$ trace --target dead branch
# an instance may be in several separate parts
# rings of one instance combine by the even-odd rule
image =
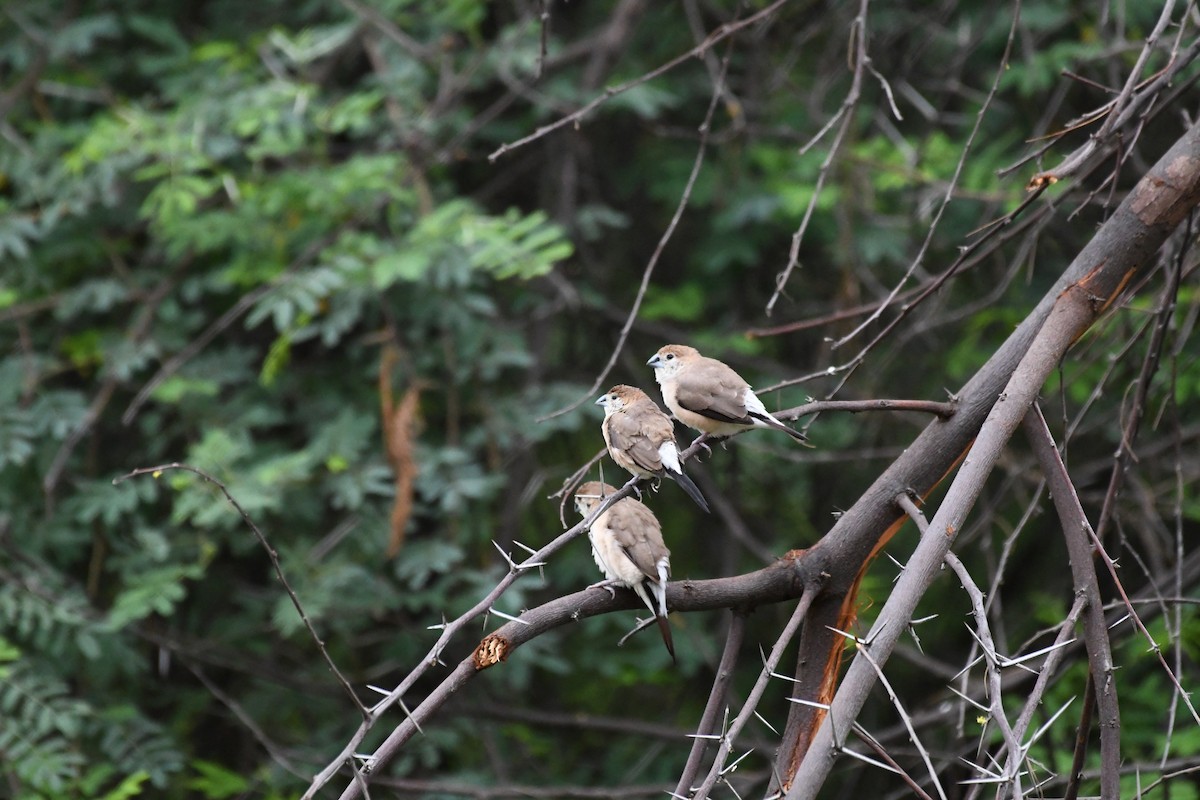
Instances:
[[[1043,383],[1075,339],[1102,315],[1200,199],[1200,125],[1193,125],[1139,183],[1033,311],[959,394],[959,410],[951,420],[933,422],[813,549],[831,548],[844,554],[837,564],[862,565],[878,545],[879,531],[887,531],[899,512],[890,500],[904,489],[926,492],[954,462],[977,430],[977,438],[944,500],[888,600],[870,637],[873,658],[885,661],[922,594],[934,577],[1004,446],[1032,404]],[[777,767],[786,780],[789,800],[814,797],[836,758],[831,729],[848,730],[874,682],[874,673],[864,659],[855,659],[827,716],[793,709],[793,714],[807,717],[789,728]],[[812,669],[826,666],[809,651],[796,676],[808,687],[816,683]],[[853,579],[844,568],[830,582],[829,591],[851,590]],[[815,736],[801,735],[819,725]]]

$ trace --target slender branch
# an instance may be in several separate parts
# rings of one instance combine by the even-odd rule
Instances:
[[[947,553],[945,560],[959,579],[972,604],[972,608],[976,621],[976,637],[981,646],[986,661],[985,674],[988,687],[987,695],[990,702],[989,716],[999,729],[1005,745],[1012,753],[1022,753],[1018,739],[1008,719],[1004,708],[999,656],[991,633],[982,592],[960,560],[952,553]],[[1020,800],[1024,795],[1021,783],[1020,761],[1016,761],[1011,771],[1006,771],[1003,777],[1010,782],[1013,800]]]
[[[487,157],[492,162],[511,151],[531,143],[556,130],[579,122],[590,112],[611,98],[637,87],[704,53],[715,44],[769,16],[785,4],[788,0],[777,0],[766,8],[742,20],[722,25],[710,33],[706,39],[695,47],[655,69],[617,86],[607,88],[602,95],[594,99],[581,108],[548,125],[540,127],[533,133],[513,142],[504,144]]]
[[[1018,742],[1005,714],[999,665],[1000,661],[988,623],[983,594],[961,561],[952,552],[945,555],[945,562],[954,571],[972,603],[972,608],[976,621],[976,637],[983,650],[986,661],[986,679],[990,704],[989,714],[1000,730],[1005,743],[1013,752],[1020,752]],[[923,536],[927,533],[928,527],[925,517],[908,493],[901,493],[897,498],[897,504],[904,510]],[[1023,795],[1018,771],[1004,775],[1011,782],[1014,800],[1019,800]],[[905,721],[911,737],[916,742],[916,734],[911,729],[911,722]],[[936,781],[928,756],[923,754],[927,765]],[[876,671],[881,681],[885,681],[882,672],[876,664]],[[944,800],[944,794],[939,783],[935,784]]]
[[[542,78],[544,71],[548,48],[548,42],[551,19],[549,8],[549,0],[539,0],[539,8],[538,12],[540,32],[539,41],[539,52],[533,76],[535,82]]]
[[[947,402],[894,399],[873,399],[871,400],[834,400],[812,401],[799,406],[774,413],[780,419],[791,420],[828,411],[842,411],[850,413],[859,413],[869,411],[912,411],[932,414],[942,419],[948,419],[956,412],[956,402],[952,401]]]
[[[298,778],[303,778],[304,774],[295,766],[278,745],[271,740],[257,723],[236,700],[221,689],[215,682],[210,679],[202,669],[186,659],[183,659],[184,666],[189,670],[213,697],[229,709],[236,719],[249,731],[251,735],[263,748],[272,759],[288,772]]]
[[[582,466],[565,479],[560,489],[549,497],[549,499],[560,498],[559,511],[560,524],[566,529],[565,510],[571,500],[572,494],[591,470],[592,466],[599,462],[607,453],[607,448],[602,448]]]
[[[587,392],[571,404],[534,420],[540,423],[562,415],[576,408],[595,394],[610,373],[622,351],[635,321],[649,285],[651,276],[667,244],[672,237],[687,207],[706,154],[711,123],[720,97],[729,62],[728,52],[722,62],[722,70],[716,83],[703,121],[699,128],[700,138],[692,168],[672,218],[659,240],[644,270],[634,302],[619,335],[617,343],[607,363]]]
[[[1096,535],[1102,542],[1110,521],[1115,513],[1115,501],[1120,490],[1145,411],[1150,385],[1157,371],[1171,321],[1174,316],[1182,271],[1182,257],[1187,248],[1181,246],[1178,256],[1174,261],[1174,269],[1169,269],[1163,299],[1136,383],[1136,390],[1117,450],[1113,457],[1113,465],[1101,512],[1096,527]],[[1189,216],[1184,233],[1184,241],[1191,241],[1192,216]]]
[[[1183,53],[1173,54],[1170,64],[1140,84],[1135,84],[1149,49],[1149,42],[1139,56],[1137,67],[1132,71],[1121,94],[1054,135],[1057,139],[1080,126],[1108,116],[1100,131],[1089,137],[1085,143],[1069,154],[1053,169],[1039,172],[1029,180],[1030,187],[1046,186],[1079,172],[1098,160],[1106,157],[1120,142],[1112,133],[1120,130],[1163,88],[1170,85],[1174,78],[1200,54],[1200,40],[1196,40]],[[1162,14],[1151,35],[1156,38],[1161,32],[1164,18]],[[1169,21],[1169,9],[1174,0],[1169,0],[1164,7],[1165,21]],[[1014,169],[1027,159],[1023,159],[1016,164],[1000,171],[1001,176]]]
[[[765,690],[775,672],[784,651],[804,620],[818,585],[811,585],[806,588],[789,620],[774,645],[755,684],[738,715],[723,734],[712,766],[706,778],[692,796],[693,800],[706,800],[716,784],[725,774],[727,761],[738,735],[754,714]]]
[[[686,797],[698,773],[711,736],[715,733],[723,710],[726,706],[726,699],[744,637],[747,613],[744,609],[734,608],[731,613],[724,649],[705,708],[698,724],[689,755],[674,791],[674,795]]]
[[[985,116],[990,109],[1003,76],[1008,69],[1008,63],[1020,18],[1021,0],[1016,0],[1012,20],[1001,59],[1000,68],[995,72],[987,94],[975,116],[973,126],[962,148],[960,155],[937,210],[930,223],[924,239],[905,273],[892,289],[880,307],[847,334],[832,343],[831,348],[836,350],[855,338],[881,315],[921,265],[930,247],[941,220],[952,199],[956,188]],[[912,306],[905,306],[905,311]]]
[[[1087,604],[1084,614],[1084,637],[1090,668],[1089,674],[1099,712],[1102,769],[1101,796],[1105,800],[1115,800],[1119,797],[1120,723],[1117,693],[1111,649],[1103,614],[1103,606],[1091,551],[1091,528],[1039,407],[1035,402],[1029,411],[1024,427],[1043,472],[1063,529],[1076,593],[1084,597]],[[1083,715],[1089,713],[1089,704],[1085,698]]]
[[[1082,596],[1077,595],[1071,609],[1061,625],[1057,636],[1040,670],[1034,686],[1026,698],[1025,705],[1013,726],[1013,732],[1018,741],[1024,738],[1036,710],[1041,704],[1054,673],[1067,652],[1067,645],[1073,640],[1074,630],[1086,606],[1086,601]],[[1009,762],[1005,772],[1018,769],[1024,757],[1022,751],[1010,751],[1008,755]]]
[[[877,754],[882,762],[896,772],[920,800],[934,800],[919,783],[898,764],[892,756],[876,738],[868,734],[857,722],[852,731]]]
[[[849,373],[864,361],[867,355],[895,329],[910,313],[918,308],[925,300],[934,295],[994,238],[998,238],[1010,226],[1030,207],[1039,199],[1041,190],[1035,190],[1026,196],[1014,209],[990,224],[985,232],[973,242],[961,250],[959,256],[934,280],[929,283],[913,300],[902,305],[895,316],[888,321],[878,333],[851,358],[839,365],[835,365],[815,374],[779,382],[762,390],[768,392],[788,387],[825,375]],[[1048,210],[1043,212],[1045,220],[1049,218]]]
[[[369,713],[326,649],[325,644],[304,609],[296,593],[286,578],[277,552],[251,517],[220,480],[203,470],[187,464],[175,462],[152,467],[139,468],[113,480],[114,485],[134,477],[150,474],[156,478],[164,471],[177,470],[190,472],[217,487],[231,506],[236,510],[253,533],[269,557],[277,577],[283,586],[312,639],[316,644],[325,662],[355,706],[365,718]]]
[[[1088,748],[1093,714],[1096,704],[1095,678],[1093,672],[1089,671],[1086,676],[1084,696],[1074,742],[1069,776],[1063,800],[1077,800],[1082,776],[1083,768]],[[1102,781],[1112,773],[1106,762],[1102,770]],[[1102,795],[1110,798],[1114,795]],[[1102,787],[1102,793],[1106,790]]]
[[[853,69],[851,85],[839,109],[811,142],[800,149],[802,154],[824,135],[826,131],[840,119],[838,130],[819,169],[810,200],[798,228],[792,237],[787,263],[782,272],[776,276],[774,289],[765,307],[764,313],[769,317],[784,289],[792,272],[799,263],[800,246],[817,205],[830,169],[844,142],[854,117],[853,113],[860,99],[862,80],[866,65],[869,60],[867,53],[867,11],[870,0],[860,0],[859,11],[850,24],[849,49],[853,59]]]
[[[947,796],[929,754],[928,750],[921,741],[913,724],[911,717],[905,709],[899,697],[884,674],[882,668],[871,656],[869,642],[853,637],[858,650],[875,671],[877,678],[887,694],[889,699],[896,710],[908,734],[910,740],[919,753],[940,800],[947,800]]]

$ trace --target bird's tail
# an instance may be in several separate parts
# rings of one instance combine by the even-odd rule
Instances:
[[[635,584],[633,588],[654,616],[666,647],[673,661],[677,663],[673,643],[673,639],[667,618],[666,595],[665,587],[669,576],[668,572],[669,566],[667,559],[663,558],[658,563],[659,580],[647,579],[639,584]],[[649,595],[653,593],[653,601]],[[646,593],[648,587],[650,594]]]
[[[655,611],[657,623],[665,645],[674,662],[676,662],[672,636],[667,618],[666,593],[666,587],[669,577],[669,560],[664,557],[659,559],[657,566],[659,578],[658,582],[654,584],[652,588],[658,607]]]
[[[810,447],[813,445],[808,444],[806,435],[801,432],[796,430],[785,424],[779,423],[779,429],[785,432],[801,444]]]
[[[812,447],[807,442],[806,435],[790,427],[779,420],[769,413],[759,414],[750,411],[749,416],[771,427],[785,432],[801,444],[807,446]]]
[[[656,620],[665,645],[671,657],[673,662],[677,663],[669,623],[666,616],[656,616]]]
[[[710,513],[710,509],[703,495],[698,487],[687,475],[682,472],[674,472],[667,470],[666,475],[677,482],[695,503],[706,513]]]

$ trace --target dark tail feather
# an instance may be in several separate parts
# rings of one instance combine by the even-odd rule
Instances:
[[[677,663],[669,623],[666,616],[656,616],[656,620],[665,645],[674,663]]]
[[[698,506],[706,513],[710,513],[710,509],[703,495],[695,483],[685,474],[681,472],[677,473],[667,470],[666,475],[676,481]]]
[[[785,432],[801,444],[808,447],[812,447],[812,445],[808,444],[806,435],[786,425],[779,425],[779,429]]]
[[[780,422],[772,417],[767,417],[752,413],[751,412],[750,416],[771,427],[782,431],[786,433],[803,445],[810,447],[813,446],[808,444],[806,435]]]

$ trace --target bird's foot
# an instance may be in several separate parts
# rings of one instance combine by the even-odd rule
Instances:
[[[615,598],[615,590],[614,586],[618,583],[614,580],[608,579],[590,585],[585,589],[593,589],[597,588],[606,589],[609,593],[611,597]]]

